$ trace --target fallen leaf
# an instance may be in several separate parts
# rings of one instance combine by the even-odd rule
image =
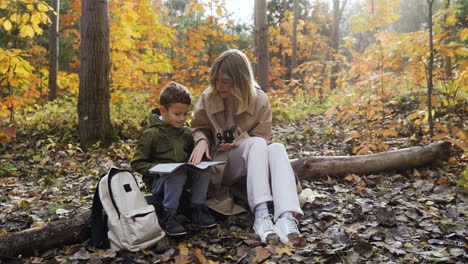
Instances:
[[[188,255],[189,253],[189,251],[187,247],[183,244],[179,244],[179,250],[181,255]]]
[[[208,260],[207,259],[203,254],[201,250],[199,248],[195,248],[197,249],[194,249],[194,254],[195,256],[201,264],[209,264]]]
[[[281,255],[285,254],[289,256],[293,255],[292,254],[291,249],[289,246],[285,245],[284,245],[280,247],[276,247],[275,250],[275,254],[280,255],[278,256],[283,256]]]
[[[189,257],[190,256],[184,255],[179,255],[174,258],[175,261],[174,264],[186,264],[191,263],[191,261]]]
[[[257,249],[255,255],[252,260],[252,262],[256,263],[260,263],[264,261],[270,257],[272,255],[268,249],[264,248],[259,248],[261,249]]]

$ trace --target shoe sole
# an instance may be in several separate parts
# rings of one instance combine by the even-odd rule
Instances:
[[[170,236],[182,236],[187,234],[187,231],[183,232],[175,233],[171,233],[164,230],[167,235]]]
[[[280,240],[279,236],[275,233],[271,233],[266,236],[264,244],[265,242],[268,245],[275,245],[279,244],[279,240]],[[255,227],[253,227],[254,232],[257,234],[258,237],[257,231]],[[261,241],[261,237],[259,235],[259,237]]]
[[[204,228],[208,228],[213,227],[217,225],[217,223],[215,223],[213,224],[206,225],[194,224],[194,225]]]

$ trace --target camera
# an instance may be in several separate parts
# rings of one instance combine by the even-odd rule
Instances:
[[[233,133],[232,129],[228,129],[226,130],[225,130],[221,133],[217,133],[217,138],[219,142],[219,144],[228,143],[233,143],[235,138],[234,131]]]

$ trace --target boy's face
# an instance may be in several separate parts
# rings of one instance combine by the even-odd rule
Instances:
[[[161,114],[164,122],[174,127],[179,128],[183,127],[187,119],[190,105],[179,103],[172,103],[167,107],[161,106],[160,109]]]

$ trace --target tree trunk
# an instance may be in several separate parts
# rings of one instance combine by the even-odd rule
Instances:
[[[349,174],[364,175],[374,174],[384,171],[398,171],[415,168],[431,164],[437,160],[445,160],[449,157],[451,144],[447,142],[437,142],[424,146],[420,146],[368,155],[346,156],[335,156],[313,157],[302,158],[291,161],[291,164],[296,174],[300,179],[315,180],[328,176],[335,177],[343,177]]]
[[[434,163],[437,160],[445,160],[449,157],[451,144],[447,142],[437,142],[424,146],[420,146],[380,153],[376,154],[353,156],[341,156],[309,157],[290,161],[293,169],[300,179],[313,180],[318,180],[325,176],[339,177],[343,177],[349,174],[365,175],[377,173],[384,171],[395,171],[411,169]],[[79,243],[90,237],[89,229],[90,221],[90,212],[86,212],[78,215],[73,218],[50,223],[43,227],[26,230],[8,234],[0,237],[0,259],[15,258],[21,253],[23,256],[36,254],[49,248],[58,247],[68,244]]]
[[[340,9],[340,0],[333,0],[333,19],[331,35],[330,43],[331,47],[331,58],[333,62],[332,65],[330,75],[330,90],[334,90],[337,86],[336,81],[337,81],[337,77],[339,70],[339,65],[335,55],[339,55],[339,27],[344,8],[346,4],[346,0],[345,0],[343,5]]]
[[[294,70],[297,66],[297,26],[299,13],[298,6],[298,0],[294,0],[293,3],[293,26],[292,31],[293,29],[292,36],[292,48],[291,67],[292,78],[296,78],[294,73],[293,72]]]
[[[52,23],[49,32],[49,81],[48,85],[49,91],[48,97],[49,101],[55,100],[57,96],[57,84],[58,62],[59,40],[58,34],[59,28],[60,0],[51,0],[51,6],[54,10],[51,13],[51,19]]]
[[[7,234],[0,237],[0,259],[16,259],[18,255],[27,256],[34,255],[38,255],[39,253],[48,249],[68,244],[80,243],[90,237],[90,220],[91,212],[87,211],[71,218],[50,223],[42,227],[39,227]]]
[[[255,65],[255,75],[256,73],[258,83],[263,91],[268,91],[268,85],[269,71],[268,67],[269,63],[268,41],[268,27],[266,17],[266,0],[255,0],[255,55],[257,59],[257,63]]]
[[[429,45],[430,49],[428,67],[427,71],[428,71],[427,83],[428,87],[427,94],[427,99],[428,115],[429,131],[430,137],[433,137],[434,133],[433,132],[433,126],[432,105],[432,101],[433,79],[433,72],[434,50],[433,44],[432,23],[432,8],[434,0],[427,0],[428,6],[428,11],[429,33]]]
[[[114,137],[111,124],[109,105],[110,100],[109,81],[110,59],[108,0],[82,0],[81,32],[80,63],[80,79],[78,109],[80,142],[84,148],[91,146],[99,140],[104,140],[104,143],[108,143]]]

